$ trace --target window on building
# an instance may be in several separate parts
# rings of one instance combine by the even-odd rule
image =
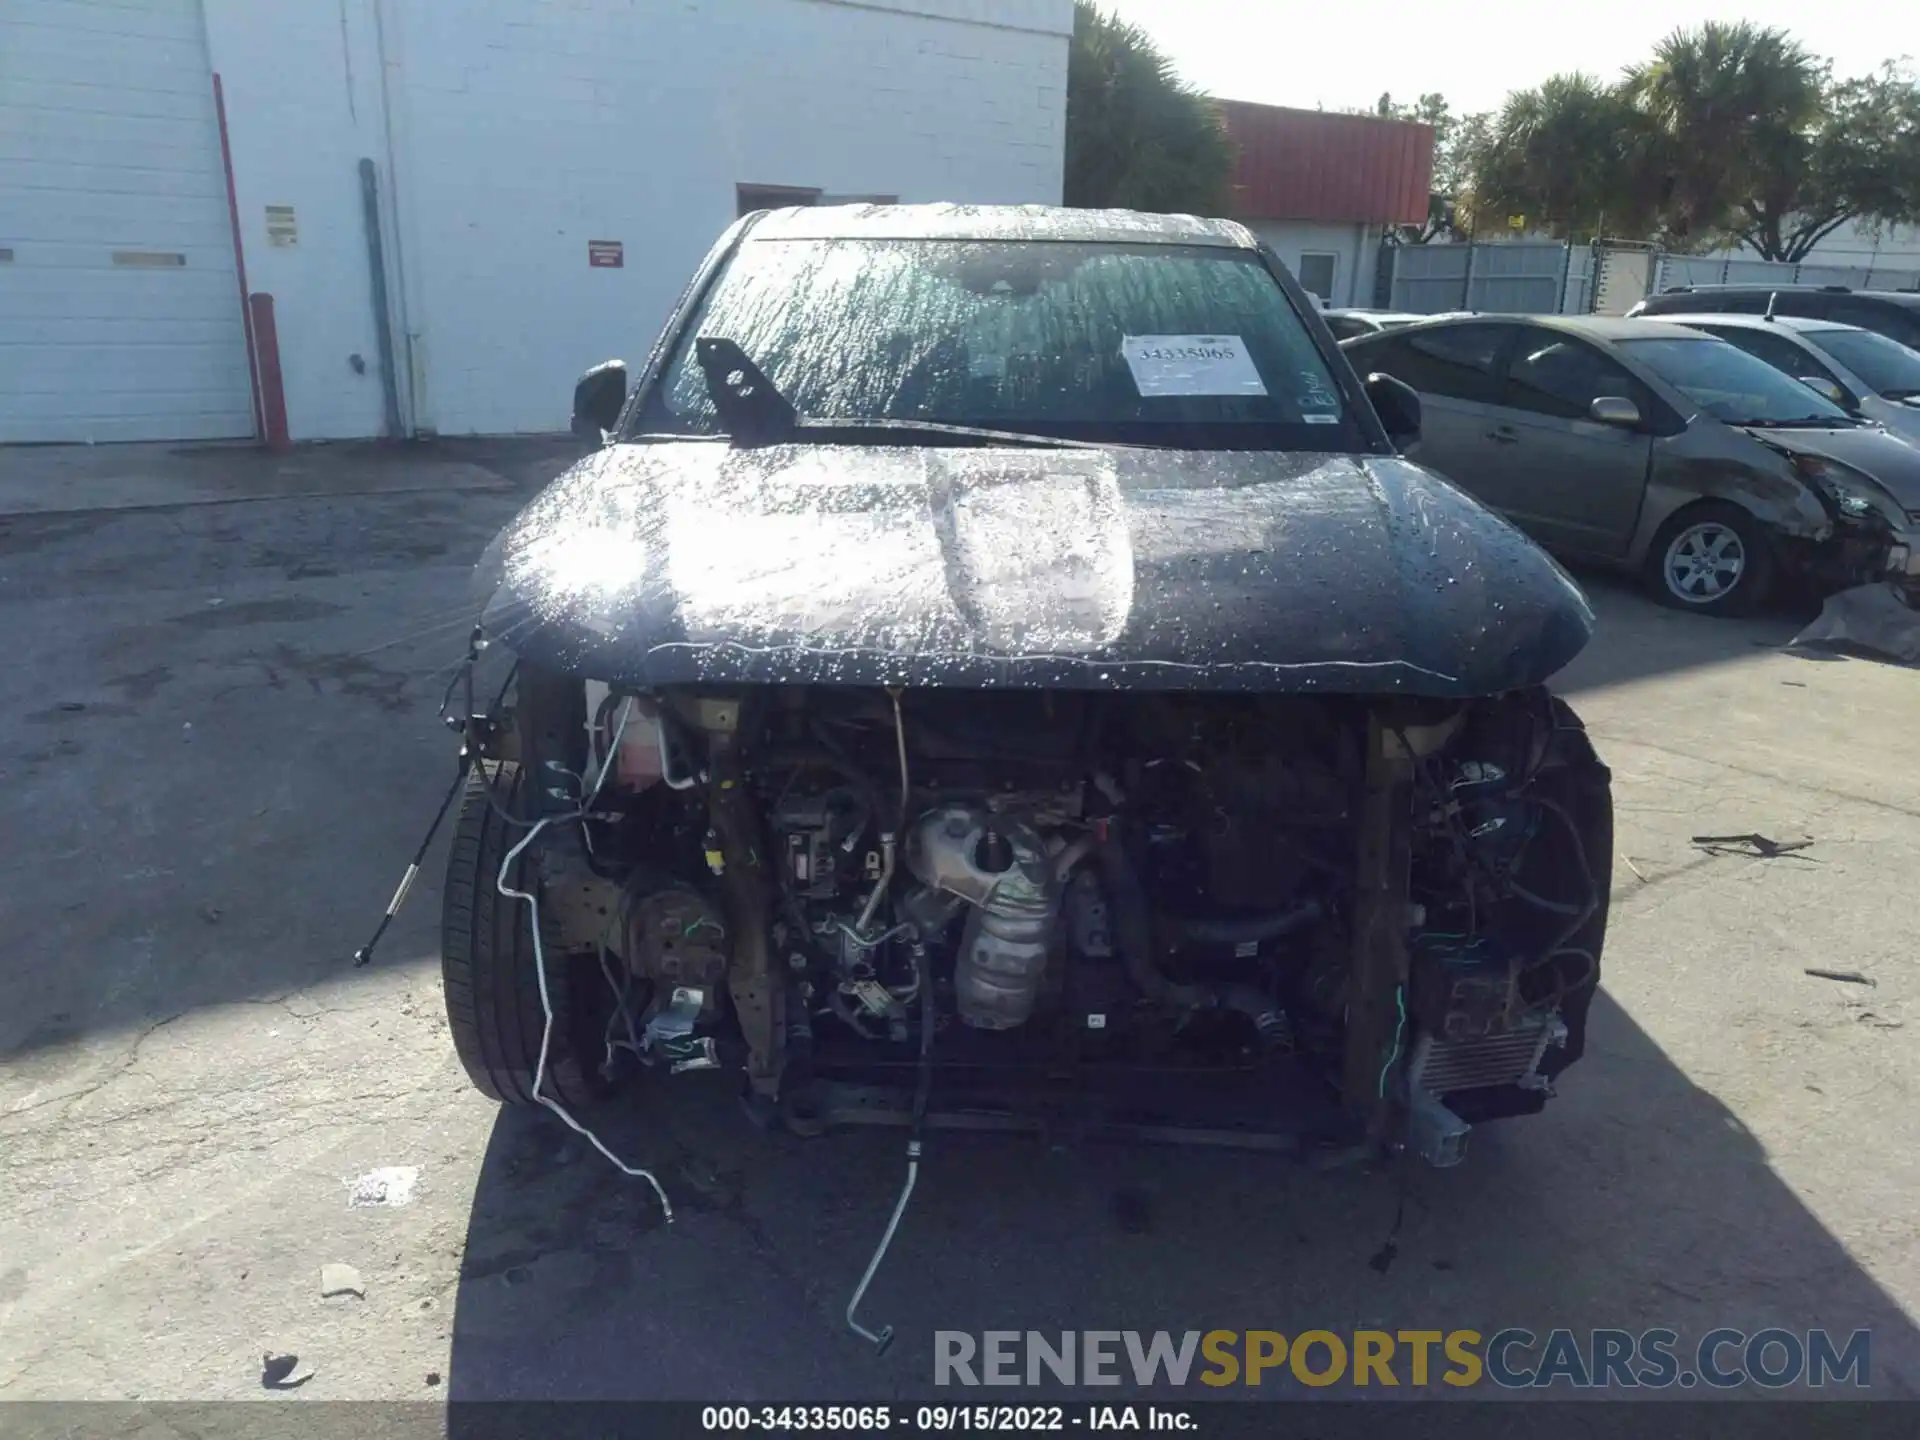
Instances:
[[[1297,277],[1302,287],[1311,293],[1329,301],[1333,299],[1338,256],[1328,252],[1303,252],[1297,272]]]
[[[738,216],[744,216],[759,211],[798,206],[813,206],[821,203],[822,191],[818,188],[749,184],[736,184]]]

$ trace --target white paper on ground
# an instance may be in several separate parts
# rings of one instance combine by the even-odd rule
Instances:
[[[1240,337],[1236,335],[1124,336],[1121,348],[1140,394],[1147,398],[1170,396],[1266,396],[1267,390]]]

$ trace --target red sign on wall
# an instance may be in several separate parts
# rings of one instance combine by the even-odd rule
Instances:
[[[624,268],[624,244],[620,241],[589,240],[588,244],[589,262],[591,268]]]

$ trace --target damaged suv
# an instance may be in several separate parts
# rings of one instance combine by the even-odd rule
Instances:
[[[1594,618],[1574,582],[1508,523],[1395,450],[1418,431],[1419,400],[1396,380],[1356,377],[1295,280],[1242,226],[1195,219],[1035,208],[847,207],[754,214],[717,242],[637,378],[610,362],[579,382],[574,428],[599,444],[503,530],[481,563],[485,653],[514,661],[507,707],[464,721],[472,760],[445,893],[444,982],[454,1042],[475,1085],[500,1100],[574,1108],[628,1075],[667,1088],[730,1072],[753,1118],[806,1135],[863,1122],[929,1128],[1022,1128],[1373,1153],[1405,1145],[1452,1164],[1472,1122],[1538,1111],[1582,1046],[1601,961],[1612,856],[1610,782],[1573,713],[1543,687],[1588,642]]]

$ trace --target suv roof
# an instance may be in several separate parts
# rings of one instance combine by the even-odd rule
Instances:
[[[1663,310],[1655,317],[1662,322],[1685,325],[1699,323],[1760,330],[1788,330],[1798,332],[1853,330],[1861,328],[1841,322],[1816,317],[1777,315],[1772,318],[1743,312],[1673,311]]]
[[[1636,310],[1655,307],[1670,310],[1682,307],[1690,296],[1720,299],[1736,298],[1764,302],[1770,295],[1846,295],[1873,302],[1890,304],[1905,309],[1920,309],[1920,291],[1854,290],[1850,287],[1833,285],[1727,284],[1673,287],[1648,297],[1635,306]]]
[[[1259,243],[1248,229],[1232,221],[1118,210],[1094,210],[1034,205],[984,206],[949,204],[897,205],[859,204],[838,206],[796,207],[757,213],[747,228],[746,241],[810,239],[1013,240],[1186,245],[1255,249]]]

